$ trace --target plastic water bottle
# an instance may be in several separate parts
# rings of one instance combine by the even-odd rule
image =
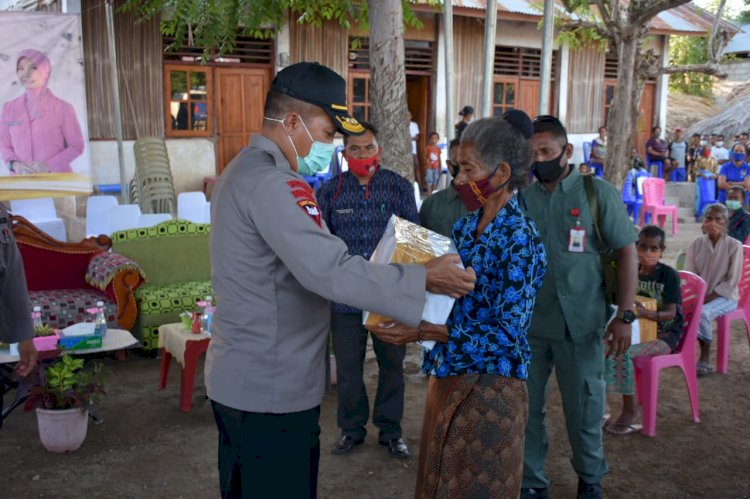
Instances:
[[[207,295],[205,298],[204,303],[201,319],[202,330],[206,335],[211,336],[211,326],[213,311],[213,305],[212,301],[213,299],[211,295]]]
[[[33,325],[35,332],[43,328],[43,325],[41,317],[41,306],[34,306],[33,308],[32,315]]]
[[[100,301],[96,303],[97,308],[97,312],[95,320],[95,325],[94,334],[98,336],[105,337],[107,330],[107,320],[105,315],[104,306],[104,302]]]

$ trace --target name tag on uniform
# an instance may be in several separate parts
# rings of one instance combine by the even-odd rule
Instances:
[[[335,210],[337,214],[344,215],[353,214],[355,210],[351,209],[338,209],[336,210]]]
[[[585,252],[585,248],[586,232],[583,227],[578,226],[571,229],[569,235],[569,240],[568,251],[581,253]]]
[[[21,121],[15,120],[17,121],[10,121],[6,122],[6,126],[17,126],[22,124],[22,121]]]

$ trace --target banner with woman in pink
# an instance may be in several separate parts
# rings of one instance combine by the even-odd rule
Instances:
[[[0,200],[37,197],[61,196],[91,192],[91,178],[87,144],[86,112],[79,16],[59,14],[2,12],[0,16],[0,29],[21,35],[6,43],[0,54],[0,83],[0,102],[2,106],[0,113]]]

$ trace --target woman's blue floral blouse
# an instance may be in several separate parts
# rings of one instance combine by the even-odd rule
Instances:
[[[485,373],[526,379],[530,355],[527,334],[537,293],[541,287],[547,264],[546,254],[536,227],[521,211],[515,195],[501,210],[475,243],[477,225],[482,215],[482,209],[461,219],[453,227],[453,237],[464,265],[475,269],[477,280],[474,291],[456,300],[452,313],[447,323],[449,338],[447,343],[438,343],[425,355],[423,370],[437,377],[443,377],[471,373]]]

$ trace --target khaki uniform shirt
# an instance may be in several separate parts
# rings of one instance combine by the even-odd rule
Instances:
[[[330,234],[322,218],[312,190],[300,175],[294,172],[276,144],[257,134],[250,143],[230,164],[218,180],[212,201],[212,225],[210,245],[213,288],[218,306],[212,324],[212,339],[207,355],[205,372],[208,395],[214,401],[239,410],[269,413],[287,413],[307,410],[320,404],[324,393],[326,350],[330,319],[330,300],[378,312],[410,325],[419,324],[426,299],[426,273],[424,267],[409,265],[374,265],[359,256],[349,256],[345,242]]]
[[[30,304],[22,259],[13,234],[6,207],[0,203],[0,341],[7,343],[14,343],[34,338],[34,331]]]
[[[573,341],[589,341],[593,335],[602,336],[606,319],[606,305],[599,250],[582,176],[574,167],[569,175],[558,184],[556,190],[551,193],[540,183],[536,182],[524,191],[523,196],[526,203],[526,213],[538,226],[548,257],[548,267],[542,287],[536,299],[529,335],[550,339],[563,339],[568,328]],[[598,199],[600,216],[599,224],[602,238],[610,249],[619,249],[637,241],[636,232],[617,191],[614,186],[593,176],[595,191]],[[584,253],[568,251],[570,233],[579,218],[573,215],[574,210],[579,211],[581,226],[586,230]]]
[[[449,186],[429,196],[424,200],[419,213],[420,221],[423,227],[448,237],[452,238],[452,231],[453,227],[458,220],[469,213],[459,196],[452,183]]]

